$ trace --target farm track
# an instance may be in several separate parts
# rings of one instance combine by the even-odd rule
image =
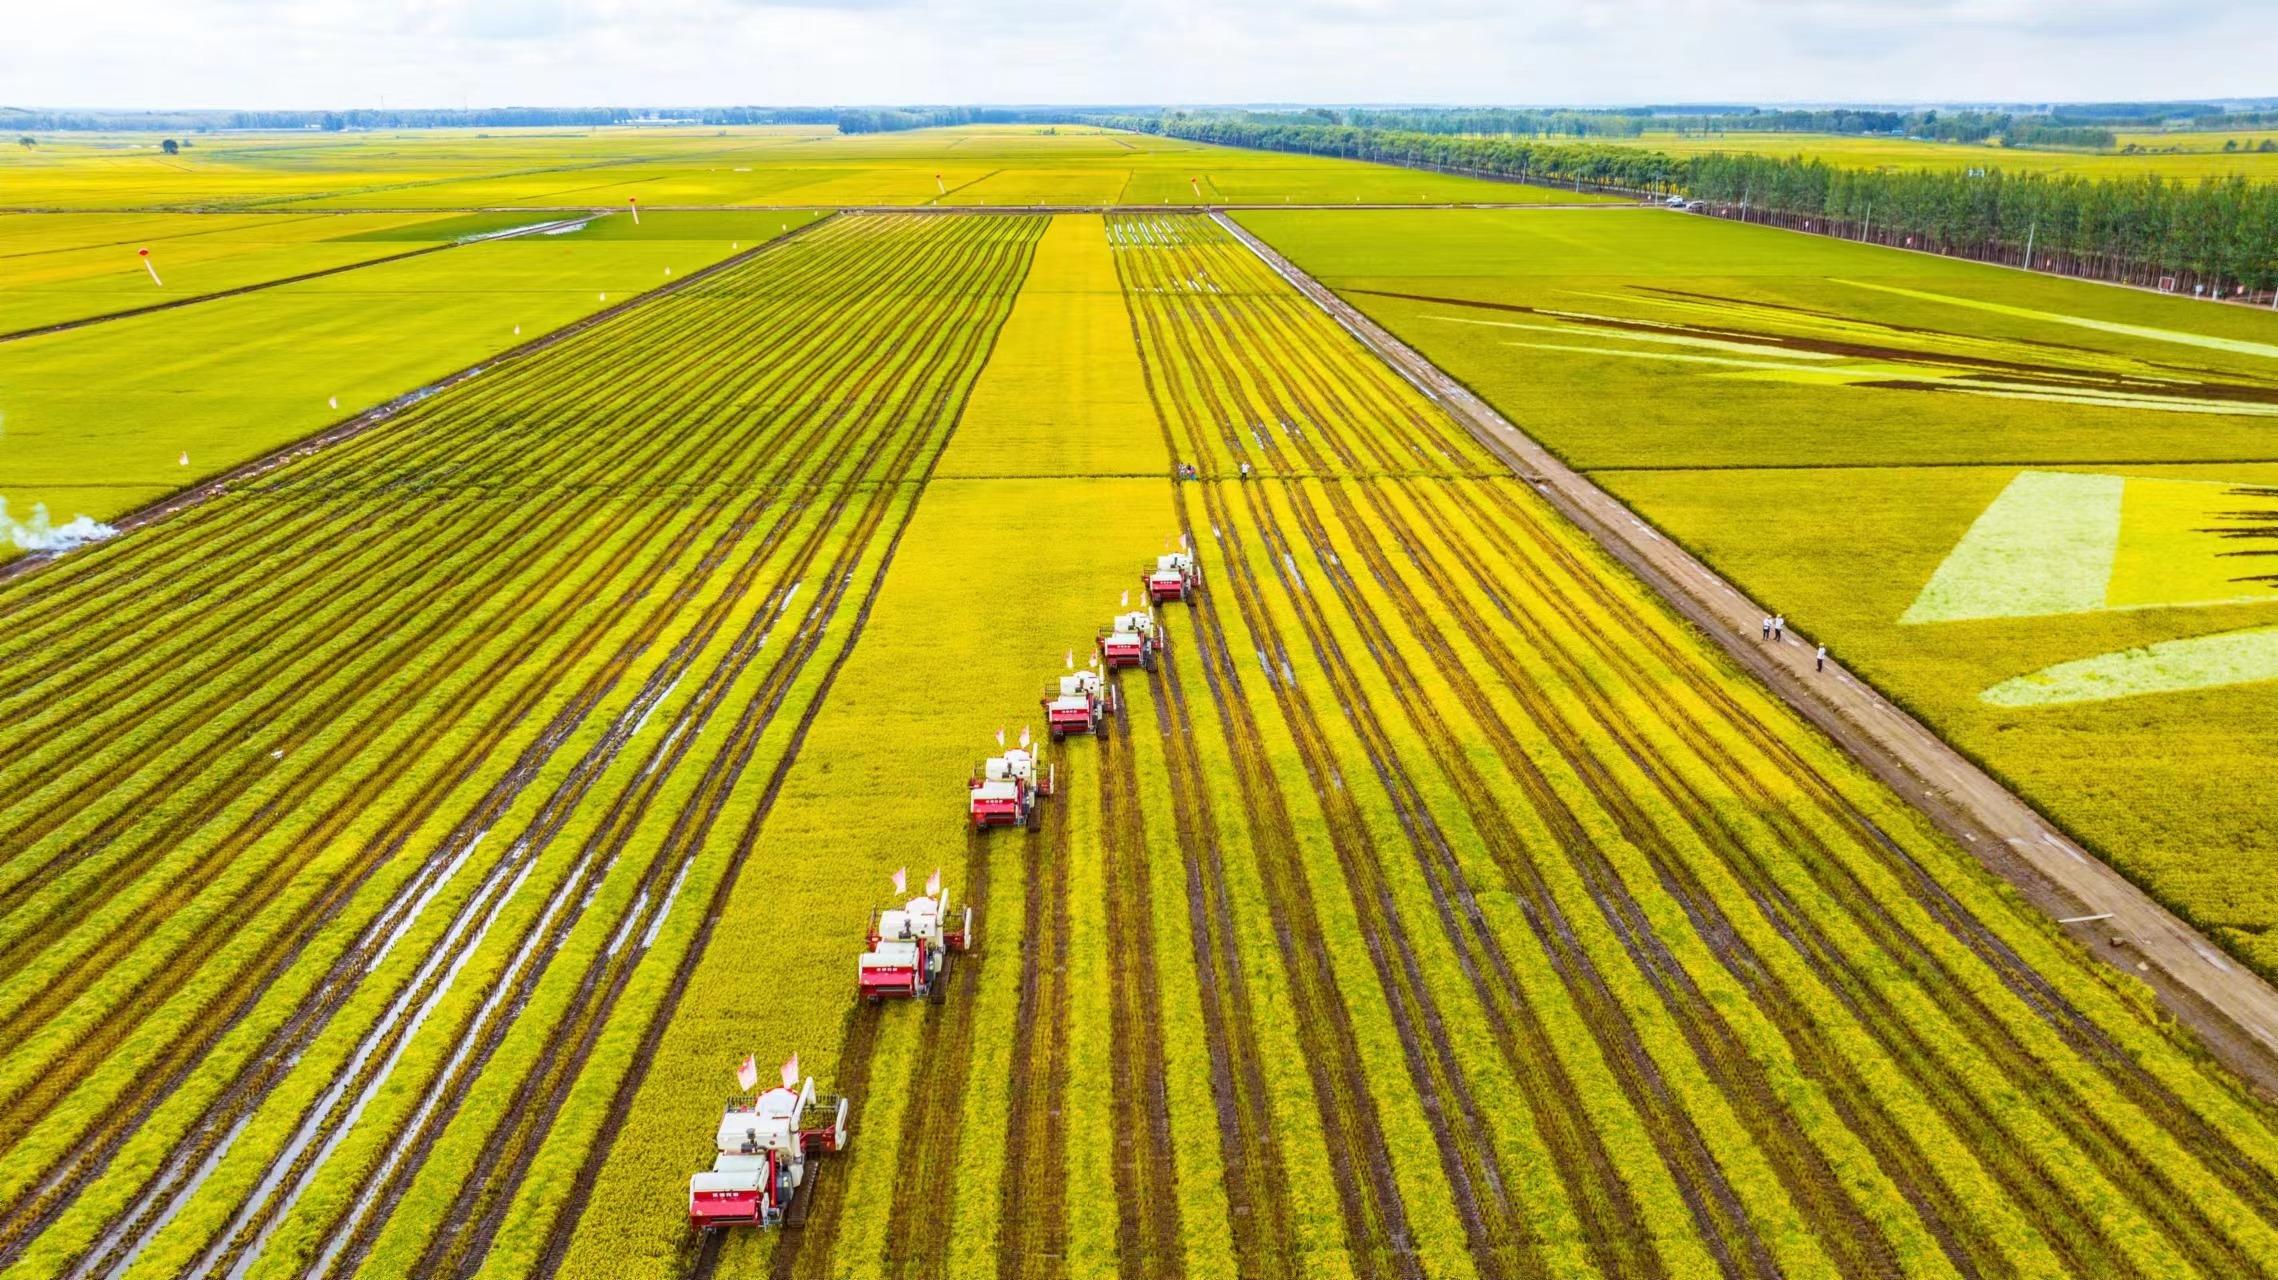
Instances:
[[[1422,1266],[1409,1237],[1408,1218],[1350,1018],[1336,985],[1298,839],[1258,723],[1246,699],[1213,594],[1204,594],[1196,609],[1203,675],[1222,722],[1267,892],[1274,933],[1296,1008],[1296,1021],[1340,1201],[1352,1263],[1362,1275],[1421,1276]],[[1167,445],[1176,457],[1179,433],[1198,441],[1204,429],[1195,418],[1197,407],[1170,382],[1161,358],[1146,360],[1146,352],[1161,351],[1160,321],[1147,308],[1133,307],[1133,324],[1151,397]],[[1127,294],[1135,292],[1126,260],[1118,260]],[[1192,527],[1181,507],[1182,525],[1192,546]]]
[[[1164,1025],[1144,816],[1140,804],[1131,726],[1126,721],[1122,731],[1099,742],[1099,788],[1105,887],[1101,918],[1124,923],[1107,929],[1111,1019],[1111,1096],[1116,1148],[1113,1159],[1117,1208],[1117,1251],[1123,1275],[1141,1280],[1173,1280],[1184,1273],[1176,1159],[1169,1122],[1170,1098],[1160,1028]]]
[[[539,681],[532,687],[542,690],[545,686],[543,681]],[[656,562],[659,569],[669,561],[660,559]],[[392,852],[392,850],[387,850],[387,852]],[[350,888],[355,887],[350,884]],[[337,901],[337,895],[335,900]]]
[[[977,947],[952,963],[941,1006],[928,1008],[912,1071],[912,1093],[906,1104],[899,1144],[899,1171],[887,1211],[884,1245],[887,1273],[899,1280],[934,1280],[948,1274],[950,1235],[955,1205],[956,1165],[973,1054],[976,1006],[986,967],[987,948]],[[987,919],[989,884],[988,835],[969,831],[962,880],[964,900],[978,922]]]
[[[1295,1280],[1299,1258],[1293,1242],[1287,1178],[1274,1130],[1271,1101],[1254,1024],[1250,991],[1228,891],[1223,854],[1208,779],[1199,757],[1192,714],[1171,653],[1160,654],[1154,674],[1156,720],[1176,801],[1173,817],[1185,881],[1188,919],[1210,1064],[1210,1075],[1238,1275],[1264,1280]]]
[[[1030,841],[1016,1011],[1007,1091],[1012,1111],[1007,1129],[996,1247],[999,1280],[1030,1280],[1067,1275],[1067,1096],[1071,994],[1069,987],[1069,802],[1057,794],[1045,807],[1042,837]],[[1106,735],[1117,716],[1108,716],[1101,731]]]
[[[743,537],[743,531],[747,531],[747,526],[749,526],[749,520],[758,515],[765,506],[769,506],[775,498],[775,494],[763,494],[762,498],[752,504],[752,508],[747,516],[743,528],[739,528],[734,535],[729,535],[727,542],[721,542],[715,547],[706,561],[706,565],[718,565],[718,559],[731,543]],[[287,1023],[287,1027],[297,1027],[305,1032],[308,1027],[321,1027],[321,1023],[330,1015],[330,1010],[326,1006],[326,1002],[318,1002],[312,1007],[304,1007]],[[252,1102],[257,1102],[257,1097],[265,1091],[258,1086],[250,1091],[246,1091],[246,1089],[238,1089],[230,1094],[230,1098],[245,1098],[250,1092],[254,1099],[249,1102],[238,1102],[245,1109],[251,1109]],[[643,692],[640,696],[640,700],[636,702],[636,708],[640,708],[640,701],[645,701],[654,692],[656,692],[656,684],[661,677],[661,671],[652,678],[647,687],[647,692]],[[755,553],[746,565],[751,569],[756,569],[765,557],[765,549],[761,549],[760,553]],[[449,854],[451,847],[457,840],[449,840],[449,843],[444,843],[437,852],[437,861],[440,861],[445,854]],[[677,597],[677,601],[682,601],[694,590],[693,585],[683,585],[683,592]],[[699,526],[696,524],[691,524],[687,528],[683,528],[682,534],[684,538],[688,538],[688,535],[693,535]],[[861,351],[851,351],[850,358],[854,364],[861,364]],[[642,720],[645,720],[648,711],[654,711],[654,701],[650,701],[642,710]],[[872,490],[872,494],[886,494],[893,491],[890,484],[885,487],[879,487],[879,490]],[[214,1132],[218,1126],[224,1132],[228,1132],[229,1125],[211,1125],[207,1128],[207,1132]],[[872,510],[877,510],[881,516],[884,511],[884,504],[880,500],[879,503],[872,503]],[[625,657],[630,658],[641,649],[645,649],[645,645],[636,645]],[[466,854],[472,854],[472,842],[465,848],[465,852],[460,852],[460,859],[465,859]],[[862,547],[870,547],[870,540],[868,540],[868,532],[859,541]],[[421,879],[415,879],[412,883],[412,886],[419,886],[422,879],[426,879],[426,870],[421,870]],[[542,758],[548,754],[551,754],[551,747],[545,752],[540,752],[538,759],[542,764]],[[367,1045],[367,1048],[387,1048],[387,1045]],[[699,582],[708,574],[708,568],[704,574],[699,574]],[[738,594],[735,589],[730,591],[728,597],[734,597],[734,594]],[[443,788],[437,788],[437,790],[453,790],[450,785]],[[465,823],[460,828],[460,834],[465,834]],[[476,841],[481,835],[481,829],[476,830]],[[544,738],[554,738],[554,733],[548,733]],[[177,1162],[182,1166],[189,1166],[190,1162]],[[212,1121],[216,1118],[221,1118],[221,1116],[206,1116]],[[615,678],[615,672],[611,672],[611,684]],[[809,444],[813,444],[813,437],[809,437]],[[460,774],[460,781],[465,778],[465,774]],[[827,613],[827,610],[818,610],[818,613]],[[400,896],[396,903],[400,905],[402,901]],[[328,991],[337,991],[337,988],[328,988]],[[388,916],[383,916],[380,920],[386,921]],[[590,706],[590,701],[585,701],[585,699],[580,699],[583,701]],[[609,687],[605,684],[600,687],[605,689]],[[846,584],[841,580],[841,588]],[[576,706],[572,706],[572,711],[576,711]],[[394,905],[390,911],[390,913],[394,913]],[[875,528],[875,524],[871,524],[870,528]],[[345,965],[350,961],[341,961]],[[118,1244],[115,1238],[112,1244]],[[913,437],[913,440],[918,440],[918,437]],[[665,610],[665,613],[670,613],[670,610]],[[631,720],[631,714],[626,716]],[[492,795],[497,795],[496,789]],[[244,1111],[239,1111],[239,1114],[244,1114]],[[815,435],[820,435],[820,427],[817,434]],[[770,597],[770,604],[772,604],[772,597]],[[171,1216],[171,1209],[169,1209],[169,1216]],[[808,331],[813,334],[813,329]],[[503,810],[503,805],[498,807]],[[116,1253],[111,1256],[116,1258]],[[519,790],[519,788],[513,788],[513,790]],[[314,1034],[314,1032],[308,1032],[308,1034]],[[670,686],[665,686],[665,688],[670,688]],[[801,728],[804,729],[804,723]],[[724,793],[724,787],[721,792]],[[337,969],[334,974],[337,975]],[[472,768],[471,764],[468,768]],[[456,786],[455,782],[452,786]]]
[[[379,928],[423,890],[427,876],[450,850],[480,837],[566,733],[598,701],[598,692],[589,684],[588,691],[556,718],[556,727],[539,741],[546,750],[529,755],[494,788],[481,810],[462,821],[409,886],[399,894],[350,956],[337,963],[326,979],[326,990],[341,991],[346,977],[359,972],[371,962],[369,953],[385,934]],[[677,680],[695,651],[692,642],[709,633],[701,628],[682,640],[666,663],[653,674],[612,734],[579,767],[578,780],[589,781],[597,768],[604,767],[637,719],[644,719]],[[271,1066],[295,1056],[332,1010],[320,1004],[313,1014],[305,1005],[288,1027],[299,1031],[298,1042],[268,1044],[257,1060]],[[749,589],[750,578],[788,529],[787,516],[769,534],[730,588],[727,600]],[[639,645],[621,650],[607,674],[612,683],[625,662],[646,646],[672,610],[655,613]],[[694,591],[726,546],[717,547],[695,578],[676,592],[671,603],[677,607]],[[787,463],[792,466],[803,465],[822,433],[808,433]],[[773,496],[764,494],[742,518],[745,526]],[[218,1120],[211,1113],[201,1121],[211,1130]],[[835,457],[820,469],[826,476],[835,464]]]
[[[943,429],[962,402],[960,383],[944,383],[910,433],[903,434],[898,451],[824,575],[825,597],[790,643],[794,657],[779,662],[766,685],[747,703],[743,718],[699,785],[696,804],[684,809],[667,839],[666,850],[677,850],[675,884],[683,877],[793,684],[823,642],[825,624],[837,610],[909,474],[929,445],[938,452],[937,429]],[[583,1024],[579,1045],[554,1066],[539,1122],[526,1118],[527,1096],[519,1092],[504,1122],[518,1128],[503,1185],[476,1191],[467,1183],[420,1267],[423,1274],[467,1273],[466,1259],[484,1254],[503,1214],[566,1099],[567,1092],[645,946],[616,948],[583,979],[579,996],[598,989],[606,993],[578,1015]],[[977,369],[976,351],[992,332],[965,315],[954,328],[968,336],[961,350],[938,349],[914,380],[921,386],[934,380],[941,370]],[[655,792],[648,788],[631,820],[617,825],[616,843],[607,850],[614,860]],[[490,1205],[474,1233],[458,1240],[454,1229],[485,1195]],[[640,884],[640,903],[653,902],[667,857],[660,856]],[[719,698],[768,634],[755,621],[753,643],[718,686]],[[502,1151],[494,1132],[473,1174],[487,1179]],[[853,490],[845,487],[817,528],[834,530]],[[819,540],[786,571],[795,582],[807,578]],[[702,730],[703,721],[688,721],[689,731],[675,739],[675,749],[684,752]],[[864,475],[889,438],[881,434],[854,474]],[[671,775],[671,767],[644,772],[643,783]],[[998,257],[1026,258],[1021,245],[1001,249]],[[548,1056],[564,1043],[559,1035],[548,1040]],[[643,921],[636,917],[620,927],[627,932]]]

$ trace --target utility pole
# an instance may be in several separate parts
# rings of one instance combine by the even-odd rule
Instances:
[[[1863,223],[1861,240],[1864,242],[1870,238],[1871,234],[1872,202],[1870,201],[1867,207]]]
[[[2037,230],[2037,219],[2029,225],[2028,241],[2025,250],[2025,258],[2024,265],[2027,270],[2033,270],[2033,261],[2032,254],[2035,237]]]

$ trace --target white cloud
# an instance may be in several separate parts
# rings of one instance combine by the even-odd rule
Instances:
[[[1274,4],[1179,0],[423,0],[116,0],[104,5],[25,5],[0,48],[0,97],[13,105],[320,107],[389,104],[673,105],[726,103],[1403,101],[1497,103],[1693,101],[1884,101],[2194,97],[2269,91],[2261,71],[2278,53],[2278,26],[2264,21],[2258,0],[1401,0],[1295,0]]]

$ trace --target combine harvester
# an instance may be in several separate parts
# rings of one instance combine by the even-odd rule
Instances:
[[[1182,550],[1158,556],[1154,568],[1143,575],[1149,602],[1156,605],[1177,602],[1192,605],[1202,586],[1200,566],[1189,551]]]
[[[808,1176],[809,1156],[842,1151],[847,1144],[849,1103],[845,1097],[817,1094],[811,1076],[801,1085],[796,1054],[782,1067],[781,1086],[747,1098],[758,1077],[757,1065],[748,1056],[737,1076],[743,1093],[730,1098],[716,1132],[716,1163],[710,1171],[693,1174],[689,1185],[689,1220],[698,1231],[742,1225],[777,1226],[803,1218],[805,1200],[798,1195]]]
[[[1042,769],[1029,748],[1029,733],[1023,729],[1020,746],[985,760],[969,781],[968,813],[971,827],[978,830],[1001,826],[1023,826],[1033,831],[1041,827],[1041,801],[1056,791],[1056,770]]]
[[[1060,741],[1070,734],[1090,734],[1103,737],[1108,731],[1108,717],[1118,711],[1117,691],[1095,667],[1073,671],[1047,686],[1042,701],[1048,729],[1053,740]]]
[[[858,997],[875,1004],[890,998],[928,998],[938,1001],[946,995],[943,982],[950,954],[967,951],[972,943],[972,908],[966,905],[960,914],[952,912],[937,869],[927,883],[925,894],[908,899],[902,907],[874,911],[868,931],[865,950],[858,962]],[[897,897],[906,891],[906,870],[897,870],[892,880]]]
[[[1142,610],[1118,614],[1099,635],[1098,651],[1104,667],[1111,672],[1130,668],[1151,669],[1156,655],[1167,647],[1168,636],[1151,612]]]

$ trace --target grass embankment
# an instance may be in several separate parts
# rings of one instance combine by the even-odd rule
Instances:
[[[1666,216],[1462,213],[1243,216],[1296,260],[1482,394],[1513,419],[1929,722],[2126,873],[2267,973],[2278,974],[2278,896],[2271,893],[2278,828],[2252,781],[2273,749],[2278,689],[2262,648],[2186,651],[2186,672],[2160,644],[2265,627],[2273,620],[2252,543],[2224,536],[2264,502],[2235,490],[2273,477],[2267,415],[2278,401],[2278,317],[1736,225]],[[2120,521],[2101,520],[2089,564],[2018,563],[2009,579],[1962,574],[2011,615],[1932,620],[1973,525],[2029,470],[2125,478]],[[2029,703],[1990,691],[2047,670],[2069,690],[2130,696]],[[2071,612],[2024,608],[2064,580]]]

